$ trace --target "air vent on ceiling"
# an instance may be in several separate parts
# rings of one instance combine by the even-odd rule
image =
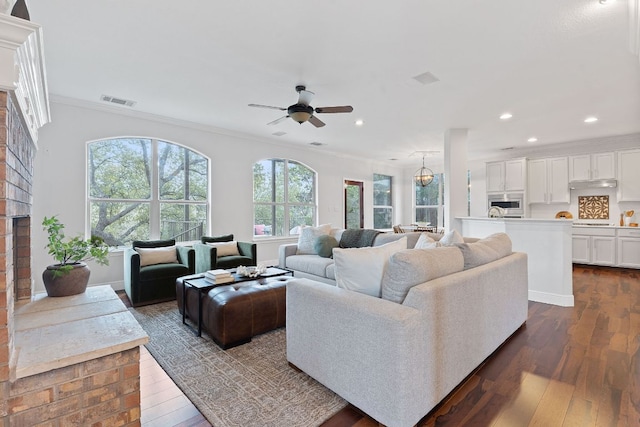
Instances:
[[[414,77],[412,78],[414,79],[420,83],[424,85],[430,84],[439,81],[439,79],[431,73],[430,72],[426,72],[421,74]]]
[[[114,97],[106,95],[101,95],[101,99],[102,101],[112,103],[123,106],[132,107],[137,103],[134,101]]]
[[[315,141],[317,142],[313,142],[309,143],[309,145],[316,146],[316,147],[326,145],[323,143],[319,142]]]
[[[501,148],[502,151],[507,151],[515,149],[515,147],[511,146],[513,147],[509,147]]]
[[[286,135],[286,132],[281,131],[277,131],[277,132],[272,133],[272,135],[277,136],[281,136]]]

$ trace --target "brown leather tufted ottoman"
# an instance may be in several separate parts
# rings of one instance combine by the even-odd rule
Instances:
[[[211,289],[208,294],[204,297],[202,309],[203,317],[203,327],[217,344],[224,349],[248,342],[254,336],[286,325],[286,283],[293,278],[283,276],[221,286]]]

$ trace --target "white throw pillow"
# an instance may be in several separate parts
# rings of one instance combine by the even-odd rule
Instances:
[[[297,255],[306,254],[308,255],[313,254],[317,254],[314,247],[314,244],[317,238],[322,235],[329,235],[331,230],[331,224],[324,224],[316,227],[306,226],[302,226],[300,231],[297,248]]]
[[[173,263],[178,263],[176,246],[167,246],[169,247],[147,248],[134,248],[140,254],[140,267],[156,264]]]
[[[441,245],[444,246],[452,246],[456,244],[457,243],[464,243],[464,239],[456,230],[452,230],[444,234],[444,235],[440,241]]]
[[[240,255],[237,245],[237,241],[231,241],[229,242],[207,242],[206,244],[213,247],[217,248],[217,257],[228,256],[236,256]]]
[[[354,291],[377,297],[381,297],[381,285],[384,272],[389,261],[390,256],[399,251],[407,249],[407,240],[406,236],[395,241],[379,246],[374,247],[352,248],[334,248],[333,253],[335,268],[336,283],[337,287]]]
[[[441,246],[440,242],[437,241],[432,238],[425,232],[424,232],[422,233],[421,233],[414,247],[414,249],[428,249],[435,248]]]

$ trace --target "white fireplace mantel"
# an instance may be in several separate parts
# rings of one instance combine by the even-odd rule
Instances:
[[[0,13],[0,90],[14,92],[16,99],[34,143],[38,140],[38,129],[50,121],[50,112],[44,56],[42,29],[40,25],[8,15]]]

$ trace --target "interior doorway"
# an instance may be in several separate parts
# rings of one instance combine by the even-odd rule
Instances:
[[[364,183],[360,181],[346,180],[344,182],[344,223],[345,228],[364,228]]]

